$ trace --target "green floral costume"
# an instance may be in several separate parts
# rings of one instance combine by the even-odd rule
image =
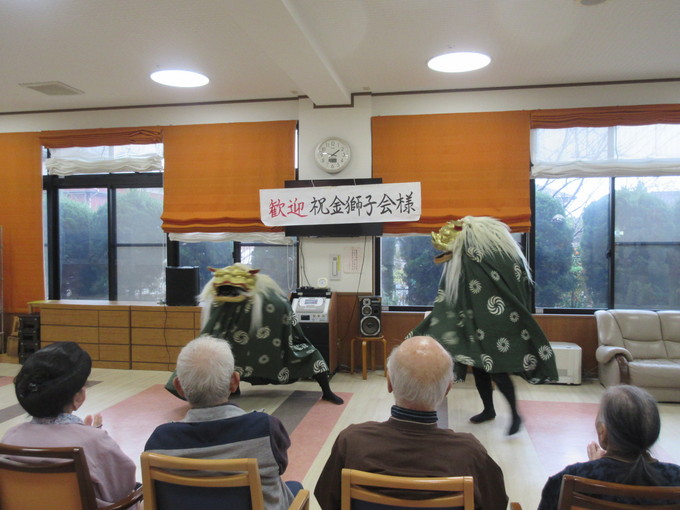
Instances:
[[[201,333],[225,339],[230,343],[236,364],[235,368],[242,380],[254,384],[282,384],[291,383],[300,378],[310,378],[318,374],[330,371],[320,352],[306,338],[287,300],[275,293],[268,293],[262,296],[262,324],[254,333],[250,332],[253,301],[231,302],[214,302],[211,306],[209,318]]]
[[[533,384],[557,380],[558,376],[553,351],[547,339],[530,312],[530,282],[522,262],[503,252],[483,252],[472,247],[466,246],[457,252],[461,263],[457,297],[454,304],[446,298],[445,281],[444,275],[431,313],[407,336],[428,335],[438,340],[451,354],[455,360],[454,373],[456,380],[464,380],[469,365],[480,368],[489,373],[507,373],[520,375]]]

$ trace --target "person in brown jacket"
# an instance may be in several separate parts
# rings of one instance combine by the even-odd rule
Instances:
[[[386,422],[369,422],[351,425],[339,434],[316,485],[314,493],[322,510],[339,510],[341,497],[341,472],[344,467],[382,474],[404,476],[473,476],[475,488],[475,507],[482,510],[505,510],[508,502],[502,470],[473,435],[437,427],[437,408],[453,385],[452,360],[450,354],[432,337],[417,336],[405,340],[392,353],[387,361],[388,375],[388,391],[394,394],[395,404],[391,410],[391,416]]]

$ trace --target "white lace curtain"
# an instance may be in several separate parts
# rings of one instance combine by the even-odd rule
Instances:
[[[294,238],[285,236],[284,232],[260,232],[246,233],[242,232],[230,233],[199,233],[170,233],[169,237],[171,241],[175,241],[191,243],[204,242],[218,242],[237,241],[247,243],[259,243],[277,245],[294,245]]]
[[[592,177],[644,176],[680,175],[680,124],[656,124],[654,125],[598,127],[578,127],[558,129],[531,129],[531,178]]]
[[[114,146],[80,147],[56,148],[50,149],[50,157],[45,160],[45,167],[48,175],[67,175],[101,173],[128,172],[151,172],[163,170],[163,143],[155,144],[137,144]]]

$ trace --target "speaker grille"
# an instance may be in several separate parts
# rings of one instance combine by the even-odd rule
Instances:
[[[365,337],[380,336],[381,332],[381,296],[363,296],[359,297],[360,313],[360,320],[359,325],[360,335]]]

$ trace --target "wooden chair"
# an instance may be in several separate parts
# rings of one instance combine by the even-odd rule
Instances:
[[[61,510],[65,509],[96,510],[97,506],[94,490],[84,451],[81,447],[40,448],[23,447],[0,444],[0,509],[5,510]],[[138,488],[124,499],[111,505],[104,507],[105,510],[121,510],[129,508],[142,500],[142,489]],[[35,459],[55,459],[54,462],[37,463]],[[22,462],[14,457],[32,458],[32,462]]]
[[[678,510],[680,506],[680,487],[639,486],[633,485],[627,485],[584,478],[571,475],[563,475],[558,510],[579,510],[583,509],[602,510],[624,509],[629,510],[639,509],[660,510]],[[601,499],[592,495],[627,498],[633,501],[643,501],[646,503],[617,503]],[[651,502],[658,501],[658,505]]]
[[[374,505],[385,505],[390,507],[415,508],[459,508],[465,510],[474,510],[474,486],[473,477],[469,476],[451,477],[406,477],[385,475],[344,468],[342,472],[341,487],[341,510],[379,508]],[[429,496],[425,499],[412,499],[404,498],[391,491],[388,496],[383,489],[398,490],[402,490],[414,495],[421,491]],[[445,493],[439,497],[431,495],[438,492]],[[382,489],[379,493],[376,489]]]
[[[264,510],[264,501],[257,459],[223,459],[217,460],[184,458],[144,451],[141,455],[141,466],[144,489],[144,510],[179,510],[200,508],[206,510],[217,508],[232,508],[258,510]],[[309,491],[302,489],[297,494],[290,508],[292,510],[309,510]]]

